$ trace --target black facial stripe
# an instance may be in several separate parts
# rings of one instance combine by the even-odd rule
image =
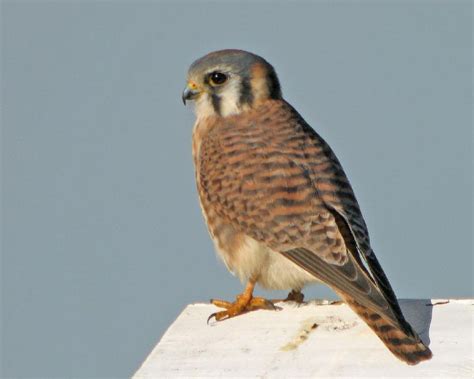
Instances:
[[[242,105],[246,104],[251,105],[253,101],[253,96],[252,89],[250,83],[250,78],[246,77],[243,77],[242,80],[241,84],[240,93],[239,104]]]
[[[216,114],[221,115],[221,98],[216,94],[212,94],[211,97],[213,107]]]
[[[281,98],[281,89],[279,81],[277,76],[273,68],[272,68],[267,71],[267,79],[269,95],[270,98],[275,99]]]

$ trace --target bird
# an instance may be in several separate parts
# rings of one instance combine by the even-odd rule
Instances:
[[[186,86],[182,94],[182,102],[193,101],[196,118],[192,135],[192,152],[198,196],[202,212],[217,253],[230,271],[247,285],[234,302],[214,299],[210,301],[223,310],[210,315],[218,322],[256,309],[276,309],[272,301],[252,295],[257,283],[264,289],[291,290],[287,299],[301,299],[304,286],[314,283],[326,283],[365,322],[396,357],[408,364],[413,365],[431,358],[432,353],[404,317],[394,292],[370,244],[368,229],[349,181],[336,155],[326,142],[283,97],[278,76],[273,66],[260,56],[243,50],[227,49],[212,52],[194,61],[187,72]]]

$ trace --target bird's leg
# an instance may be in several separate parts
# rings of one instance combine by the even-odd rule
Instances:
[[[226,301],[221,300],[211,299],[211,303],[221,308],[225,308],[226,310],[214,313],[209,316],[208,321],[213,318],[214,318],[218,321],[237,316],[247,312],[260,309],[275,310],[276,308],[272,302],[261,297],[253,297],[253,291],[256,283],[254,280],[250,280],[242,294],[238,295],[235,302],[231,303]]]

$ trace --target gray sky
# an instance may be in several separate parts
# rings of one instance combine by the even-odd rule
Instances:
[[[232,299],[243,287],[216,258],[198,206],[191,155],[192,110],[183,107],[180,97],[189,63],[207,52],[223,48],[241,48],[260,54],[274,65],[282,83],[284,96],[333,147],[353,184],[371,233],[374,248],[399,298],[472,297],[472,39],[472,12],[470,2],[357,2],[240,3],[184,2],[2,1],[2,253],[3,376],[11,377],[129,377],[186,304],[216,298]],[[327,288],[315,287],[307,291],[309,297],[334,296]]]

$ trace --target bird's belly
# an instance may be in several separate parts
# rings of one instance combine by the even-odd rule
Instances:
[[[244,283],[250,280],[256,280],[264,289],[284,290],[288,289],[301,290],[306,284],[320,282],[319,280],[276,251],[237,230],[230,224],[219,217],[202,195],[198,180],[198,190],[200,194],[200,203],[203,214],[218,255],[223,261],[230,272],[236,276]]]
[[[237,276],[243,283],[251,279],[256,280],[263,288],[270,289],[291,289],[300,290],[307,284],[313,282],[319,282],[316,278],[276,251],[274,251],[262,243],[241,233],[232,232],[228,230],[223,233],[221,227],[221,231],[218,235],[211,233],[213,238],[218,255],[222,258],[230,272]]]
[[[287,289],[302,290],[306,284],[310,283],[319,282],[316,278],[279,253],[270,249],[263,247],[267,251],[263,254],[267,254],[267,264],[261,268],[258,282],[263,288],[270,289],[278,289],[283,290]]]

